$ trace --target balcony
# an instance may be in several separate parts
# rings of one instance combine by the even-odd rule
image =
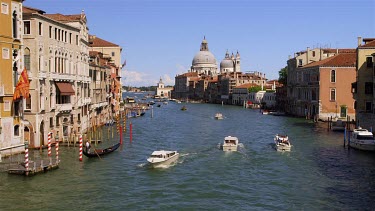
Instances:
[[[71,74],[63,73],[54,73],[52,72],[50,74],[49,73],[50,79],[58,81],[62,80],[69,81],[74,81],[76,76]]]
[[[59,112],[68,112],[72,111],[73,106],[72,105],[71,103],[66,103],[68,104],[56,104],[56,111]]]
[[[38,78],[41,79],[46,79],[47,77],[47,72],[43,71],[39,71],[38,74]]]

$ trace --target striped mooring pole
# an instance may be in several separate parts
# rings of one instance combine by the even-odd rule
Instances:
[[[60,163],[59,162],[59,151],[58,153],[59,149],[59,140],[56,140],[55,146],[56,154],[56,164]]]
[[[48,133],[48,157],[51,157],[51,133],[52,132]]]
[[[28,152],[28,146],[26,143],[25,148],[25,172],[27,176],[29,172],[29,162],[28,155],[29,157]]]
[[[79,137],[79,161],[82,161],[82,149],[83,145],[82,140],[82,133]]]

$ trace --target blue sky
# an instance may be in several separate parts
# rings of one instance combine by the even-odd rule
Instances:
[[[241,71],[260,71],[266,74],[267,79],[277,79],[279,70],[284,67],[289,56],[308,47],[355,48],[357,44],[357,37],[375,37],[375,0],[369,0],[26,0],[24,5],[44,10],[46,13],[79,14],[83,8],[88,19],[89,33],[119,45],[123,48],[122,59],[127,61],[127,65],[123,70],[123,84],[127,86],[143,86],[156,85],[160,76],[167,85],[174,85],[174,77],[178,74],[185,73],[190,68],[193,57],[199,50],[202,39],[206,36],[210,51],[215,55],[218,65],[223,58],[227,49],[231,52],[239,51],[241,55]]]

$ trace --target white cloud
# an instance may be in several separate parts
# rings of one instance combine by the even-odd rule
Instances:
[[[163,81],[165,85],[174,85],[175,81],[175,78],[171,78],[168,74],[165,74],[163,78]]]
[[[156,86],[156,85],[158,81],[149,74],[142,72],[135,71],[129,70],[126,70],[122,71],[122,82],[123,86],[133,86],[137,87],[144,86]]]
[[[177,75],[178,73],[179,75],[184,73],[189,72],[187,71],[191,68],[188,68],[180,64],[176,64],[177,71]]]

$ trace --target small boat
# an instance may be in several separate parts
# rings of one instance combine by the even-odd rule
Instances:
[[[287,135],[284,135],[276,134],[274,139],[275,143],[275,147],[277,151],[289,151],[291,150],[291,146],[292,146],[290,143]]]
[[[239,142],[238,138],[236,137],[228,136],[224,138],[224,142],[222,146],[223,151],[237,151],[238,146]]]
[[[224,119],[223,118],[223,115],[220,113],[216,113],[215,115],[215,119],[220,120]]]
[[[269,111],[267,110],[263,110],[262,113],[264,115],[268,115],[269,113]]]
[[[344,131],[346,126],[346,123],[345,122],[341,120],[337,120],[336,122],[332,122],[331,129],[331,130],[336,131]]]
[[[110,147],[103,149],[98,149],[88,150],[85,148],[86,149],[82,151],[84,155],[90,158],[95,157],[100,157],[104,155],[108,154],[116,150],[117,150],[120,145],[120,143],[117,143]]]
[[[360,126],[358,129],[354,129],[350,138],[349,142],[349,146],[356,149],[368,151],[375,151],[375,142],[374,138],[373,133],[367,130],[368,129],[362,129]]]
[[[184,106],[180,109],[184,111],[187,110],[186,106]]]
[[[157,104],[157,107],[161,107],[161,104]]]
[[[115,124],[117,122],[115,120],[111,119],[109,120],[105,123],[105,126],[111,126]]]
[[[154,151],[151,155],[147,160],[154,168],[167,166],[171,164],[177,160],[179,156],[179,153],[176,151],[169,151],[162,150],[158,151]]]

